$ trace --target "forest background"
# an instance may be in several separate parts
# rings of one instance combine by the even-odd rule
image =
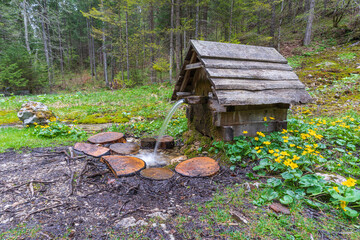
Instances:
[[[273,46],[287,56],[285,44],[310,45],[312,38],[330,45],[360,40],[360,2],[356,0],[214,0],[98,0],[77,1],[71,0],[3,0],[0,4],[0,93],[5,95],[50,92],[62,90],[75,90],[87,86],[95,88],[104,87],[113,89],[166,81],[173,82],[180,69],[189,39],[196,39],[266,46]]]

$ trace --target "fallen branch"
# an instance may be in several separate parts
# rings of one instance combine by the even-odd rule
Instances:
[[[47,207],[37,210],[31,212],[27,214],[25,218],[23,219],[25,220],[32,215],[36,213],[37,213],[47,210],[63,206],[65,203],[60,203],[62,204],[54,205],[56,206]]]

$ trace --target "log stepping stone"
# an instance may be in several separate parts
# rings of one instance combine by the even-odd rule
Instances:
[[[142,149],[153,149],[155,148],[156,140],[155,138],[143,138],[142,140],[141,138],[141,142],[140,144]]]
[[[76,143],[74,147],[74,151],[75,150],[94,157],[101,157],[101,156],[110,154],[110,149],[105,147],[98,146],[93,144],[85,143]]]
[[[123,133],[115,132],[103,132],[90,137],[88,140],[90,143],[97,144],[118,143],[125,143],[126,141],[126,140]]]
[[[163,136],[159,142],[159,149],[169,149],[174,148],[175,144],[174,142],[174,138],[170,136]],[[154,149],[157,141],[155,138],[144,138],[142,139],[141,140],[141,148],[144,149]]]
[[[139,145],[135,143],[131,143],[127,142],[128,143],[116,143],[109,146],[110,149],[112,154],[119,155],[124,155],[137,154],[139,151],[140,147]]]
[[[218,162],[211,158],[207,157],[196,157],[182,162],[177,165],[175,169],[176,172],[184,176],[193,177],[206,177],[215,175],[220,169]]]
[[[146,167],[146,165],[144,161],[138,158],[130,156],[110,155],[108,156],[103,156],[101,159],[102,162],[106,164],[116,177],[129,176],[134,174],[138,172]]]
[[[167,180],[173,177],[175,173],[172,170],[164,168],[149,168],[141,171],[140,174],[143,177],[152,180]]]

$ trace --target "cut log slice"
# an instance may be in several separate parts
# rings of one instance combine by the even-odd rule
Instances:
[[[91,143],[98,144],[117,143],[125,143],[126,141],[125,137],[124,139],[124,134],[117,132],[103,132],[90,137],[88,140]]]
[[[94,157],[101,157],[101,156],[110,154],[110,149],[92,144],[86,143],[76,143],[74,147],[74,151],[75,150]]]
[[[141,171],[140,174],[142,177],[153,180],[167,180],[173,177],[174,176],[174,172],[172,170],[164,168],[149,168]]]
[[[130,156],[109,155],[111,156],[102,156],[101,161],[105,163],[113,173],[116,177],[129,176],[134,174],[138,172],[146,167],[146,165],[144,161],[138,158]]]
[[[174,142],[174,138],[170,136],[164,136],[160,139],[159,143],[159,147],[157,148],[162,149],[169,149],[174,148],[175,144]]]
[[[218,163],[213,159],[208,157],[196,157],[191,159],[190,159],[180,163],[176,166],[175,171],[180,174],[184,176],[193,177],[207,177],[215,175],[220,169],[220,167]]]
[[[139,151],[140,147],[139,145],[135,143],[131,143],[127,142],[128,143],[117,143],[110,145],[110,149],[112,154],[124,155],[137,154]]]
[[[156,140],[155,138],[145,138],[141,139],[141,148],[144,149],[153,149],[155,148]]]

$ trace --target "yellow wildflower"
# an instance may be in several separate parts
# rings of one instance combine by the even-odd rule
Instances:
[[[263,150],[260,149],[256,151],[258,152],[256,153],[259,153]]]
[[[266,135],[261,132],[257,132],[258,135],[262,137],[266,137],[264,136]]]
[[[295,144],[291,144],[288,146],[293,147],[295,146]]]
[[[257,150],[261,147],[258,146],[253,149]]]
[[[268,141],[264,141],[263,144],[266,145],[270,145],[272,143]]]
[[[279,157],[274,160],[279,163],[281,162],[281,159]]]
[[[284,162],[284,165],[289,166],[291,165],[292,161],[290,159],[286,159]]]
[[[278,153],[280,151],[278,149],[274,149],[276,150],[274,151]]]
[[[267,117],[265,117],[262,119],[266,122],[267,121]]]
[[[289,154],[287,152],[283,151],[279,153],[284,156],[289,156]]]
[[[291,164],[290,162],[290,167],[293,169],[298,168],[298,165],[296,163],[292,162]]]
[[[285,129],[283,129],[281,133],[283,134],[288,132],[287,131],[286,129]]]
[[[260,139],[257,137],[253,138],[257,141]]]
[[[295,161],[300,159],[300,157],[296,155],[295,155],[294,154],[293,159]]]
[[[288,143],[288,140],[284,140],[284,143]]]
[[[72,132],[68,131],[68,135],[69,134]]]
[[[280,155],[277,153],[272,154],[276,157],[278,157]]]
[[[357,181],[355,179],[351,178],[347,179],[346,181],[342,182],[342,185],[349,187],[351,187],[355,186]]]
[[[346,210],[345,208],[347,204],[345,201],[340,201],[340,206],[345,212]]]
[[[243,134],[248,134],[248,131],[243,131]]]
[[[339,193],[340,192],[338,188],[339,187],[333,187],[334,190]]]
[[[271,154],[275,153],[274,152],[274,150],[269,150],[268,152]]]

